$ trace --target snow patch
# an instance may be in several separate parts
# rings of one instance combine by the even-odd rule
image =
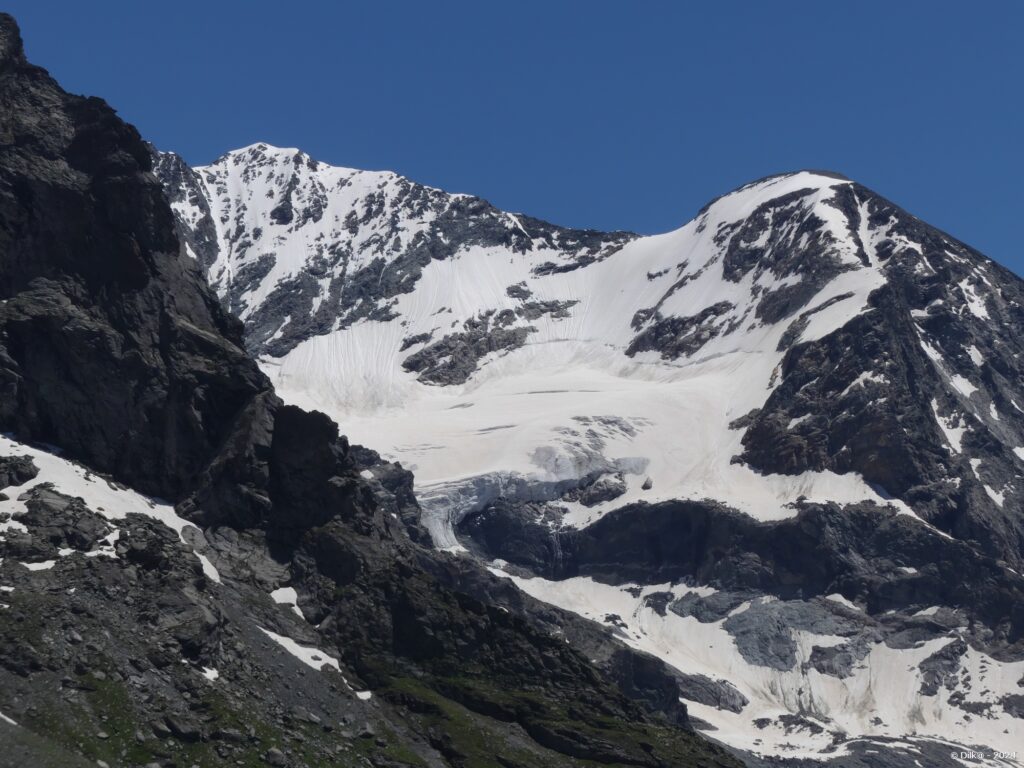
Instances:
[[[990,317],[983,298],[978,294],[970,283],[969,279],[963,279],[958,285],[964,297],[968,310],[974,315],[980,319],[988,321]]]
[[[888,384],[888,379],[884,375],[876,373],[872,371],[867,371],[862,373],[841,392],[839,396],[843,397],[850,393],[856,387],[863,387],[868,383],[874,383],[882,385]]]
[[[803,415],[792,419],[788,422],[787,429],[789,431],[791,431],[797,426],[812,418],[812,414],[805,414]]]
[[[933,346],[923,338],[920,338],[920,344],[925,353],[933,362],[938,372],[949,380],[950,384],[965,398],[970,399],[971,395],[979,389],[976,386],[960,374],[951,371],[942,354]]]
[[[1005,491],[996,491],[985,483],[983,486],[987,494],[997,506],[1001,508],[1004,506],[1005,496]]]
[[[964,397],[969,399],[973,393],[978,391],[978,387],[964,377],[958,374],[950,374],[950,379],[951,383]]]
[[[270,595],[275,603],[290,606],[294,613],[305,620],[305,618],[301,610],[298,606],[298,596],[296,590],[292,587],[282,587],[272,591]]]
[[[863,612],[862,608],[839,593],[835,593],[826,595],[826,599],[839,603],[853,610]]]
[[[161,500],[145,496],[125,487],[111,482],[80,464],[63,458],[59,454],[18,442],[6,435],[0,435],[0,454],[29,455],[39,470],[37,477],[23,488],[27,490],[44,483],[50,483],[56,491],[68,496],[81,498],[88,508],[108,520],[122,520],[130,513],[136,513],[155,519],[175,531],[183,543],[192,546],[190,539],[203,541],[203,536],[199,529],[177,514],[171,504]],[[0,502],[0,521],[0,531],[11,529],[24,530],[24,526],[13,519],[27,510],[21,497]],[[104,539],[106,546],[86,555],[91,556],[114,556],[113,544],[117,539],[109,536]],[[219,576],[209,561],[193,549],[207,576],[219,583]]]
[[[340,672],[340,664],[338,660],[315,647],[301,645],[289,637],[274,633],[262,627],[257,627],[262,632],[277,643],[289,653],[306,665],[321,672],[324,667],[328,667]]]
[[[949,417],[942,417],[939,413],[937,400],[933,399],[930,403],[937,422],[945,437],[952,453],[962,453],[962,440],[966,430],[964,418],[960,415],[954,414]]]
[[[56,560],[45,560],[47,561],[33,562],[21,562],[20,564],[31,571],[40,571],[52,569],[56,563]]]
[[[208,578],[214,582],[220,584],[222,583],[220,575],[208,557],[198,552],[193,552],[200,561],[203,573]]]

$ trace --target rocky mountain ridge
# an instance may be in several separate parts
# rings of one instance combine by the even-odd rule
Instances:
[[[205,269],[211,284],[223,295],[229,310],[248,321],[248,347],[256,354],[284,355],[304,340],[364,320],[389,320],[395,296],[412,291],[424,267],[436,259],[446,259],[466,245],[502,247],[514,253],[542,250],[551,260],[539,268],[560,271],[602,259],[635,236],[623,232],[606,234],[557,227],[532,218],[507,214],[476,197],[450,194],[418,184],[396,174],[339,168],[320,163],[302,152],[257,144],[229,153],[207,168],[192,169],[173,153],[155,153],[155,171],[163,181],[189,251]]]

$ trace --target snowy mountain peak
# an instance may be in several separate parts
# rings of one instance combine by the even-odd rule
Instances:
[[[989,422],[987,402],[961,403],[957,398],[984,386],[961,340],[922,330],[946,301],[959,307],[957,321],[969,324],[989,312],[1018,310],[987,288],[1004,279],[995,265],[850,180],[826,172],[802,171],[757,180],[711,202],[692,221],[674,232],[651,237],[563,229],[529,217],[504,213],[478,198],[451,195],[393,175],[337,168],[259,143],[190,172],[171,154],[157,161],[183,230],[218,292],[247,325],[248,342],[282,390],[302,404],[330,411],[352,432],[417,468],[417,483],[445,502],[444,520],[457,520],[506,488],[508,477],[529,478],[528,487],[554,489],[616,466],[653,479],[656,491],[633,489],[630,498],[716,498],[763,518],[785,517],[797,497],[878,501],[910,493],[915,481],[896,475],[875,451],[863,455],[845,440],[820,445],[816,409],[827,409],[836,395],[849,415],[849,393],[871,392],[870,382],[892,382],[894,361],[877,349],[849,357],[827,380],[810,381],[790,362],[865,317],[885,319],[887,332],[929,354],[953,392],[924,399],[915,392],[915,411],[937,442],[962,407]],[[414,448],[415,436],[435,419],[435,432],[475,446],[469,457],[432,447]],[[694,451],[667,450],[672,436],[658,432],[692,422],[704,437]],[[610,415],[625,421],[581,442],[577,421]],[[478,434],[481,398],[493,398],[495,433]],[[512,392],[522,395],[522,421],[506,415]],[[677,415],[662,419],[661,386]],[[1002,435],[1009,448],[1024,444],[1023,432]],[[953,273],[964,290],[943,300]],[[421,412],[415,425],[401,415],[411,407]],[[443,521],[437,535],[450,544],[452,533]],[[910,448],[898,438],[891,448],[901,456]],[[886,301],[901,309],[883,313]],[[933,471],[951,478],[949,467]]]
[[[211,164],[216,165],[227,163],[238,164],[259,164],[268,162],[277,163],[284,161],[296,164],[317,164],[309,155],[297,148],[278,147],[264,142],[255,142],[255,143],[227,152]]]
[[[450,195],[393,174],[334,168],[294,151],[256,144],[193,171],[168,154],[157,162],[188,246],[206,266],[213,286],[247,324],[249,346],[264,357],[264,368],[292,399],[336,415],[349,431],[415,467],[427,509],[437,500],[437,541],[454,544],[452,524],[502,493],[549,496],[604,471],[632,473],[638,482],[621,501],[712,497],[763,519],[790,516],[796,499],[893,502],[926,519],[951,520],[949,510],[1010,504],[1017,447],[1024,439],[1008,373],[1019,364],[984,337],[990,317],[1000,316],[1009,340],[1020,322],[1019,283],[988,260],[847,178],[807,170],[759,179],[713,201],[682,228],[655,237],[567,229],[499,210],[477,198]],[[981,430],[994,430],[1002,452],[960,486],[956,459],[970,442],[983,440]],[[975,526],[982,541],[1020,537],[1019,524],[1000,519]],[[684,451],[670,433],[681,423],[691,424],[702,437]],[[947,483],[951,496],[918,498],[921,483]],[[450,434],[442,445],[417,446],[425,423],[432,435]],[[493,408],[496,431],[479,431],[483,408]],[[928,392],[907,366],[932,368]],[[938,448],[927,455],[912,443],[927,436]],[[993,379],[987,370],[998,358],[1003,372]],[[415,425],[403,417],[410,408],[420,413]],[[581,509],[581,524],[597,513]]]
[[[998,562],[1024,567],[1024,397],[1017,384],[1024,376],[1024,287],[1018,277],[855,182],[828,172],[802,171],[760,179],[714,200],[678,230],[654,236],[570,230],[386,174],[333,168],[292,151],[256,145],[193,171],[166,154],[157,163],[189,246],[226,303],[246,321],[248,343],[286,400],[336,416],[348,435],[413,469],[423,523],[439,547],[481,551],[501,566],[561,578],[593,570],[622,588],[522,578],[516,583],[536,596],[591,616],[590,596],[632,612],[617,617],[632,643],[682,667],[695,666],[741,685],[737,694],[707,678],[694,696],[705,702],[709,685],[735,709],[698,709],[734,743],[786,752],[794,718],[812,710],[841,731],[882,738],[911,729],[943,737],[958,705],[931,701],[933,669],[951,641],[939,630],[925,632],[930,644],[907,663],[877,634],[911,632],[917,612],[941,605],[999,613],[1000,599],[972,607],[955,595],[899,586],[893,598],[872,568],[910,580],[920,546],[980,559],[979,580],[1020,578]],[[861,690],[873,684],[852,659],[888,668],[910,710],[888,711]],[[820,648],[766,659],[757,649],[843,633],[850,661],[825,662]],[[690,525],[699,540],[703,519],[712,530],[729,530],[709,565],[686,561],[695,544],[676,538]],[[883,632],[866,619],[834,618],[838,599],[903,611]],[[713,631],[687,618],[703,578],[732,593],[699,609],[728,623]],[[782,545],[760,551],[762,536],[795,540],[826,521],[828,527],[795,552]],[[706,638],[717,654],[678,654],[688,636]],[[750,602],[748,591],[768,582],[778,606]],[[835,686],[846,686],[859,714],[847,718]],[[676,620],[648,607],[647,598],[676,606]],[[684,563],[666,577],[689,579],[664,591],[665,563]],[[822,729],[821,750],[846,736]],[[883,529],[889,543],[877,550],[870,531]]]
[[[803,169],[769,175],[746,183],[710,201],[701,208],[696,218],[706,213],[712,208],[729,201],[734,207],[741,208],[745,202],[757,205],[776,197],[781,197],[797,189],[822,190],[830,189],[843,184],[852,184],[852,180],[841,174],[829,171],[820,171]],[[753,209],[747,206],[747,214]]]
[[[259,144],[228,154],[210,166],[184,171],[179,157],[159,153],[155,169],[168,186],[171,203],[183,227],[186,246],[207,269],[209,279],[229,305],[250,326],[249,343],[255,351],[282,356],[305,339],[350,326],[359,320],[391,320],[396,297],[411,292],[426,265],[452,256],[462,248],[481,248],[542,256],[537,265],[554,271],[602,258],[634,237],[625,233],[604,234],[557,227],[529,217],[503,213],[479,198],[445,193],[389,172],[358,171],[320,164],[302,153]]]
[[[299,148],[285,148],[258,142],[247,146],[227,152],[208,166],[196,168],[205,173],[226,176],[234,175],[248,182],[253,182],[260,178],[270,182],[277,180],[276,186],[287,185],[293,178],[308,175],[316,176],[319,172],[329,170],[331,176],[339,178],[362,176],[380,181],[400,178],[396,173],[388,171],[368,171],[328,165],[317,160]]]

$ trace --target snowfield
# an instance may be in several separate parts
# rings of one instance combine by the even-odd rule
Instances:
[[[670,234],[637,239],[600,262],[567,273],[538,275],[532,270],[552,257],[546,250],[510,256],[506,250],[471,249],[427,266],[415,291],[399,296],[393,311],[402,321],[369,321],[309,339],[281,358],[263,357],[262,365],[284,398],[303,407],[325,411],[338,421],[353,441],[368,445],[415,471],[417,492],[427,510],[427,523],[439,547],[457,547],[451,525],[511,488],[543,497],[545,488],[562,488],[596,471],[623,470],[638,477],[615,506],[641,499],[713,498],[767,521],[790,516],[796,498],[847,502],[884,499],[856,476],[821,472],[792,477],[760,475],[729,460],[740,451],[741,430],[728,425],[762,404],[774,385],[783,353],[776,350],[789,322],[763,324],[752,315],[752,295],[800,281],[766,272],[732,283],[721,276],[722,247],[713,241],[718,228],[743,219],[765,202],[798,190],[816,187],[814,212],[824,211],[837,179],[802,173],[743,189],[714,203],[705,216]],[[441,387],[423,383],[400,365],[411,350],[401,350],[403,339],[430,332],[439,335],[482,312],[516,309],[507,287],[524,283],[535,301],[572,301],[567,317],[544,316],[529,322],[537,329],[520,348],[489,356],[476,374],[463,385]],[[718,321],[721,327],[738,321],[738,328],[713,338],[692,358],[665,361],[657,351],[623,354],[636,334],[631,322],[638,311],[658,304],[663,315],[695,315],[722,301],[735,307]],[[844,297],[812,316],[801,340],[820,338],[866,310],[867,296],[885,281],[882,273],[846,251],[849,269],[821,289],[808,304],[813,308]],[[580,526],[593,520],[599,509],[567,520]],[[591,441],[589,420],[618,421],[598,425]],[[646,477],[653,482],[651,491],[640,490]],[[638,273],[660,277],[637,281]]]

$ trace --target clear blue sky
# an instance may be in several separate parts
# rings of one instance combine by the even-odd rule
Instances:
[[[391,169],[446,190],[479,194],[499,206],[569,225],[656,233],[681,225],[709,198],[768,173],[807,167],[841,171],[1024,274],[1024,2],[1017,0],[961,2],[903,0],[843,2],[674,2],[386,0],[343,2],[184,0],[169,2],[7,0],[6,8],[20,20],[30,58],[49,69],[70,90],[103,96],[159,147],[178,151],[195,165],[254,141],[300,147],[323,161],[360,168]]]

